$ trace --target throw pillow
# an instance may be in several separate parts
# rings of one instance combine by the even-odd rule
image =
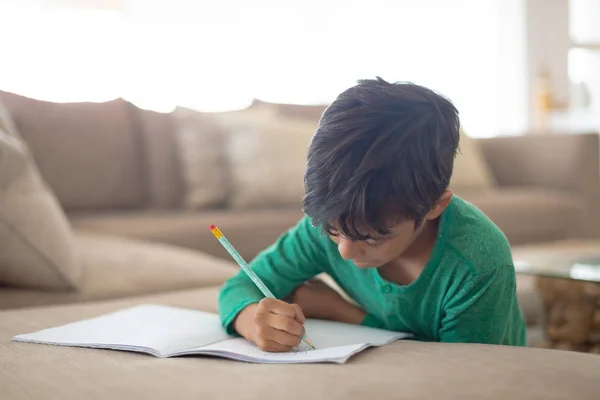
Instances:
[[[178,108],[174,113],[176,124],[176,136],[182,164],[182,174],[184,178],[185,192],[183,204],[186,208],[193,209],[212,207],[223,205],[227,198],[228,193],[225,151],[225,133],[211,118],[193,110]]]
[[[263,114],[253,122],[230,133],[228,143],[228,152],[230,164],[232,192],[229,205],[236,209],[279,207],[300,207],[304,191],[304,175],[307,150],[315,128],[313,124],[278,116],[272,112],[263,110]]]
[[[453,173],[450,183],[450,187],[458,194],[466,192],[492,189],[495,185],[495,181],[492,173],[484,158],[483,154],[476,141],[471,138],[461,128],[460,135],[460,150],[455,159]]]
[[[77,288],[81,280],[81,267],[77,259],[73,245],[71,228],[58,202],[41,177],[27,147],[20,138],[0,130],[0,283],[4,284],[45,289],[70,289]]]

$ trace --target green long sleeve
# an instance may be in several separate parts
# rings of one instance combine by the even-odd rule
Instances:
[[[440,341],[445,342],[472,342],[493,344],[500,343],[507,337],[517,337],[515,341],[523,344],[525,340],[524,331],[514,329],[520,326],[520,313],[513,308],[519,307],[514,300],[516,296],[515,271],[513,265],[506,265],[473,277],[464,283],[456,295],[447,304],[440,331]]]

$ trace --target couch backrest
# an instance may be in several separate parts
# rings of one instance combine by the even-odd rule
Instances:
[[[116,209],[147,208],[177,208],[182,206],[185,193],[185,186],[179,148],[181,144],[177,137],[177,113],[160,113],[141,109],[122,99],[96,103],[58,103],[42,101],[0,91],[0,98],[8,110],[20,134],[29,146],[42,175],[55,193],[63,207],[70,212]],[[257,100],[253,106],[268,105],[275,108],[282,116],[310,121],[316,124],[325,107],[264,103]]]
[[[185,189],[178,141],[176,137],[176,121],[173,113],[161,113],[140,109],[131,105],[134,124],[142,143],[143,153],[143,170],[148,189],[147,207],[166,209],[181,207]]]
[[[11,115],[20,134],[27,143],[42,175],[55,193],[61,204],[66,210],[91,209],[113,209],[139,207],[144,205],[147,201],[149,191],[144,169],[143,139],[132,120],[132,105],[121,99],[98,103],[55,103],[36,100],[0,91],[1,99]]]

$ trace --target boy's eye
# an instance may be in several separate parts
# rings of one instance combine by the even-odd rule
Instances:
[[[333,228],[329,228],[327,232],[330,236],[337,236],[339,235],[339,231],[338,230]]]
[[[370,248],[375,249],[379,247],[382,242],[382,240],[369,239],[364,242],[370,247]]]

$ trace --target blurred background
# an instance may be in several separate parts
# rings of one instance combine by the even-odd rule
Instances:
[[[0,65],[0,90],[55,102],[102,101],[122,97],[144,108],[166,112],[178,106],[204,111],[238,109],[248,105],[255,98],[267,101],[300,104],[325,104],[358,79],[378,75],[388,80],[412,81],[436,89],[451,98],[461,111],[463,123],[471,136],[490,137],[542,127],[565,130],[582,130],[600,127],[600,3],[594,0],[370,0],[285,2],[273,0],[1,0],[0,6],[3,61]]]

